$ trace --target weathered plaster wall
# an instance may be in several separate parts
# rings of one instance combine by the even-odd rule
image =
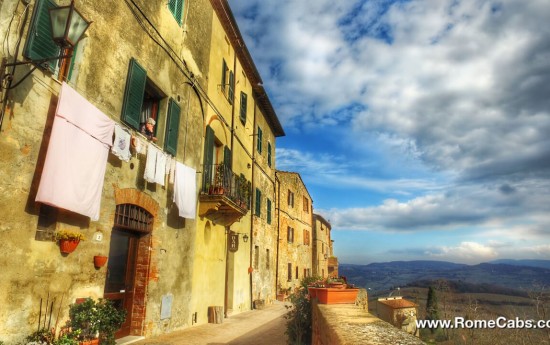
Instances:
[[[105,268],[95,270],[91,258],[98,253],[108,254],[115,207],[114,189],[135,188],[153,198],[159,204],[159,211],[154,224],[143,334],[147,336],[189,326],[192,309],[189,302],[191,294],[192,260],[195,254],[195,237],[196,221],[179,218],[172,202],[172,185],[164,187],[145,183],[142,177],[145,161],[145,156],[133,157],[130,162],[123,162],[110,154],[108,161],[102,196],[100,221],[91,222],[85,217],[63,214],[58,218],[57,229],[76,228],[89,239],[80,244],[76,251],[64,258],[54,242],[35,240],[39,208],[34,199],[46,150],[60,85],[47,73],[37,71],[10,94],[10,100],[0,139],[0,207],[3,211],[3,220],[0,226],[0,251],[11,254],[0,258],[3,274],[0,283],[0,302],[0,333],[5,341],[15,341],[25,336],[36,327],[41,299],[45,302],[48,294],[58,302],[63,301],[60,318],[67,318],[68,305],[78,297],[102,297],[105,278]],[[94,24],[89,29],[77,77],[70,82],[77,91],[114,121],[121,122],[120,118],[129,60],[134,56],[146,70],[150,79],[167,97],[161,102],[158,143],[162,148],[168,97],[180,98],[181,113],[177,160],[199,170],[202,147],[202,129],[204,121],[198,97],[185,82],[186,77],[166,53],[147,35],[136,21],[126,3],[99,0],[79,4],[79,11]],[[163,2],[136,1],[197,78],[197,83],[204,88],[209,64],[209,42],[201,38],[208,37],[213,13],[209,1],[192,1],[186,23],[186,34],[177,24]],[[160,305],[162,298],[166,293],[174,296],[171,318],[160,321]],[[2,29],[5,29],[6,9],[17,1],[8,1],[2,4]],[[98,242],[91,239],[97,230],[103,233],[103,240]],[[20,67],[18,74],[23,73],[27,67]]]

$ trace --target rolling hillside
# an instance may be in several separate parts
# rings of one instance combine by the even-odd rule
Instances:
[[[514,265],[497,263],[484,263],[476,265],[469,265],[438,261],[395,261],[397,262],[375,263],[363,265],[339,264],[339,275],[347,276],[348,281],[362,287],[371,289],[373,291],[381,291],[404,286],[414,281],[441,279],[478,284],[496,285],[509,289],[529,290],[539,286],[550,286],[550,268]],[[539,261],[538,265],[544,264]]]

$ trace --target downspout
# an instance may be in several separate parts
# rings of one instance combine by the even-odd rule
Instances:
[[[231,233],[230,226],[226,226],[226,232],[225,230],[227,236],[226,241],[226,256],[225,279],[225,285],[224,308],[224,317],[227,318],[228,303],[229,295],[228,287],[229,273],[229,252],[227,244],[229,237]],[[231,103],[231,125],[230,130],[231,136],[230,140],[231,160],[231,173],[233,170],[233,166],[234,154],[233,149],[235,132],[234,128],[235,106],[235,85],[230,85],[230,87],[233,87],[233,99]],[[234,63],[233,68],[234,74],[233,81],[235,84],[236,74],[236,53],[234,50]]]
[[[255,164],[256,162],[255,158],[256,154],[256,148],[255,141],[256,139],[254,133],[256,130],[256,101],[254,97],[253,127],[252,153],[252,171],[251,184],[252,190],[250,191],[253,196],[255,200],[255,193],[253,193],[254,189]],[[254,213],[252,209],[253,205],[252,204],[252,197],[250,203],[251,208],[250,213],[251,213],[250,232],[250,268],[254,267],[253,266],[252,259],[253,255],[252,251],[254,242],[253,230],[254,218]],[[249,269],[250,296],[251,310],[253,309],[253,286],[252,273]]]

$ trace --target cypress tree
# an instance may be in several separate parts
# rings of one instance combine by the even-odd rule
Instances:
[[[435,289],[431,286],[429,288],[426,307],[426,319],[431,320],[438,320],[439,318],[437,297]],[[431,329],[432,333],[434,332],[434,329]]]

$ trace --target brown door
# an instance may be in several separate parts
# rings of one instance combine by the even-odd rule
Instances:
[[[118,338],[129,335],[132,317],[132,312],[134,292],[135,271],[137,251],[138,236],[130,232],[118,230],[116,228],[112,231],[106,281],[104,293],[105,298],[113,301],[117,308],[126,310],[126,320],[119,330],[115,335]]]

